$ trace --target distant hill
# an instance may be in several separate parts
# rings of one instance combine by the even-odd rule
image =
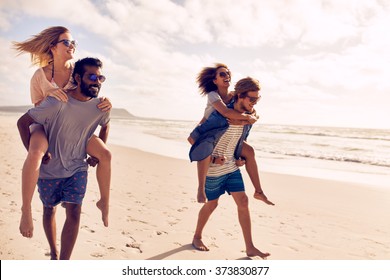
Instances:
[[[125,109],[121,108],[112,108],[111,113],[111,118],[122,118],[133,119],[137,119],[139,118],[130,113]],[[24,105],[26,106],[0,106],[0,112],[16,113],[20,113],[22,114],[28,111],[33,106]]]

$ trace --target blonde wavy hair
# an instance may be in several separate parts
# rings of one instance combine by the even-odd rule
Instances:
[[[14,48],[18,53],[18,55],[25,53],[30,53],[32,65],[39,65],[37,66],[43,67],[49,64],[53,59],[51,48],[57,43],[59,38],[61,34],[70,32],[67,28],[60,26],[53,26],[45,29],[38,34],[33,36],[29,39],[22,42],[12,42]]]

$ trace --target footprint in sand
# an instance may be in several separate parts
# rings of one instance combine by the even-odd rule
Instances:
[[[139,252],[139,253],[143,253],[143,252],[140,247],[142,246],[138,243],[126,243],[126,247],[131,248],[137,249]]]
[[[95,253],[90,254],[91,256],[96,258],[100,258],[104,257],[104,255],[100,253],[95,252]]]
[[[182,208],[177,210],[178,212],[182,212],[189,209],[187,208],[189,207],[182,207]]]
[[[85,225],[81,226],[81,229],[85,230],[91,233],[95,233],[95,230],[91,229],[87,226],[83,226]]]

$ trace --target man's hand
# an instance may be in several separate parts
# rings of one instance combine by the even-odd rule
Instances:
[[[52,156],[49,152],[46,152],[42,159],[42,164],[49,164],[47,163],[51,160]]]
[[[92,167],[95,167],[99,162],[100,161],[96,158],[92,156],[91,156],[87,159],[87,163]]]
[[[246,161],[245,158],[239,157],[240,158],[236,160],[236,166],[240,167],[244,165],[245,165]]]

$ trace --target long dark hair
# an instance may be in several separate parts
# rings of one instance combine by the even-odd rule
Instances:
[[[196,80],[198,84],[199,90],[201,95],[205,95],[212,91],[216,91],[217,90],[217,86],[213,82],[216,77],[217,70],[220,68],[225,68],[230,72],[227,66],[227,65],[220,63],[215,63],[214,67],[204,67],[198,75]]]

